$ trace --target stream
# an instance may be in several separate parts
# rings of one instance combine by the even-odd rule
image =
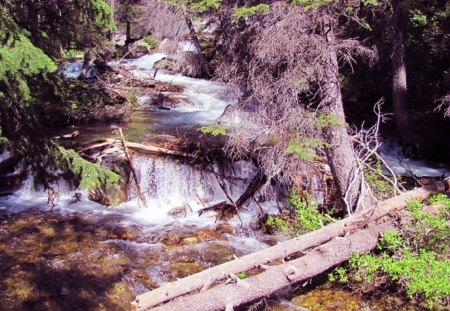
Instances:
[[[218,221],[214,212],[197,214],[201,208],[226,200],[215,174],[219,167],[213,166],[208,170],[170,159],[147,156],[133,156],[132,163],[148,203],[148,208],[140,207],[135,185],[130,185],[128,201],[112,209],[88,200],[87,191],[71,190],[63,179],[55,186],[59,193],[57,205],[50,210],[47,192],[34,188],[32,176],[28,178],[16,193],[0,198],[0,310],[128,310],[135,296],[164,284],[277,243],[282,238],[266,235],[257,230],[257,220],[262,208],[265,213],[274,214],[278,212],[276,195],[262,199],[259,205],[249,201],[243,206],[240,219],[236,216],[226,221]],[[145,107],[150,96],[143,89],[138,93],[138,102],[144,107],[132,115],[132,122],[122,127],[129,141],[144,141],[153,135],[172,134],[182,135],[188,131],[194,131],[200,126],[213,123],[223,112],[226,107],[237,102],[223,83],[190,78],[160,71],[156,73],[156,80],[184,87],[181,93],[165,92],[165,96],[176,99],[177,105],[168,110]],[[403,308],[400,301],[384,299],[370,299],[324,284],[309,292],[301,293],[301,285],[293,291],[279,294],[279,298],[268,300],[258,310],[354,310],[399,310]],[[256,174],[256,167],[249,162],[239,161],[229,165],[223,173],[227,178],[226,189],[234,201],[239,197]],[[154,77],[153,64],[164,57],[161,53],[126,61],[124,65],[138,77]],[[79,127],[81,143],[99,138],[113,137],[112,131],[120,125],[97,124]],[[75,78],[78,64],[66,66],[67,78]],[[2,161],[10,155],[5,153],[0,156]],[[75,200],[76,193],[81,193],[81,200]],[[409,306],[404,306],[404,310],[415,310]]]

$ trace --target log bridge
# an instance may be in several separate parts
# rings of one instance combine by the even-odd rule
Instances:
[[[409,200],[415,199],[424,200],[433,194],[448,192],[450,187],[450,180],[446,179],[426,186],[409,191],[360,211],[342,220],[335,222],[315,231],[208,269],[150,291],[136,297],[133,305],[136,310],[142,311],[147,310],[164,311],[183,310],[200,311],[233,310],[233,308],[268,296],[279,290],[314,277],[347,260],[356,252],[362,253],[374,249],[380,235],[387,231],[396,230],[394,224],[388,216],[399,211],[404,208]],[[235,275],[255,268],[262,268],[264,272],[242,280]],[[290,256],[303,255],[296,259],[288,261]],[[284,262],[280,265],[273,264],[280,260]]]

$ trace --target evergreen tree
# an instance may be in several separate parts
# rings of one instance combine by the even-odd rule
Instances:
[[[43,125],[40,118],[40,103],[47,99],[40,97],[39,91],[41,88],[56,87],[54,77],[57,66],[51,57],[53,49],[46,40],[40,40],[41,36],[46,36],[41,31],[52,22],[48,15],[38,11],[38,19],[41,23],[37,29],[32,27],[34,25],[29,17],[33,15],[30,7],[25,5],[34,4],[38,6],[44,3],[29,1],[18,1],[0,0],[0,9],[0,125],[1,135],[8,143],[13,152],[22,155],[29,164],[35,169],[37,181],[47,186],[52,177],[54,168],[60,168],[73,173],[76,178],[81,180],[81,185],[86,187],[117,180],[118,176],[80,158],[75,152],[66,150],[43,135]],[[108,21],[106,25],[111,25],[106,4],[101,0],[79,2],[63,1],[62,5],[72,6],[76,13],[78,9],[84,9],[84,13],[78,17],[92,18],[95,22],[79,22],[100,27],[105,26],[104,20]],[[47,36],[53,36],[58,33],[57,27],[47,29]],[[59,41],[77,42],[77,36],[73,35]],[[76,29],[67,29],[67,33],[78,34]],[[85,27],[84,34],[90,34]],[[49,8],[45,8],[44,12],[49,13]],[[25,6],[29,11],[21,11]],[[63,7],[56,6],[52,9],[59,9]],[[83,3],[83,6],[75,6]]]

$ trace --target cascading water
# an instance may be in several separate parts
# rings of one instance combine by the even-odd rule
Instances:
[[[0,295],[0,300],[9,301],[7,310],[14,310],[24,302],[16,297],[32,297],[35,304],[43,310],[52,303],[63,307],[68,296],[76,304],[97,302],[111,310],[125,310],[136,295],[162,284],[259,249],[267,246],[268,237],[249,228],[260,211],[255,203],[248,202],[241,208],[240,219],[235,217],[226,223],[217,220],[214,212],[205,213],[200,216],[197,211],[204,207],[228,200],[215,174],[223,181],[227,194],[235,201],[242,194],[257,172],[256,168],[250,162],[240,161],[219,169],[218,165],[203,167],[193,166],[173,159],[133,155],[132,163],[147,202],[147,207],[141,207],[134,182],[130,180],[129,200],[117,207],[110,208],[88,200],[88,191],[73,190],[62,180],[54,185],[53,202],[57,203],[51,213],[43,213],[51,208],[48,191],[36,190],[31,175],[27,178],[21,189],[12,195],[0,197],[0,218],[6,219],[0,227],[0,264],[9,267],[10,257],[2,258],[3,253],[16,258],[16,263],[10,273],[21,280],[20,287],[10,287]],[[160,134],[212,123],[221,115],[226,106],[235,102],[224,84],[158,72],[155,79],[183,87],[183,92],[176,94],[169,94],[190,104],[165,111],[154,109],[139,112],[132,117],[134,122],[123,127],[128,140],[142,141],[150,134]],[[151,55],[137,60],[126,62],[125,66],[134,66],[133,73],[137,76],[154,76],[153,64],[164,55]],[[81,67],[77,64],[66,68],[74,78]],[[267,202],[260,205],[269,213],[274,213],[274,204]],[[80,128],[81,135],[95,133],[95,127]],[[104,126],[98,131],[102,137],[113,129]],[[49,279],[48,286],[36,283],[40,278]],[[27,267],[27,276],[23,276],[22,264]],[[172,212],[180,209],[185,211],[180,216]],[[6,153],[0,157],[0,161],[12,156]],[[11,246],[1,242],[12,241]],[[30,257],[22,254],[34,254]]]

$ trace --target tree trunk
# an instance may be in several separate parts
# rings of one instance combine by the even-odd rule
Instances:
[[[81,73],[79,78],[82,80],[87,79],[88,77],[89,66],[91,59],[91,49],[86,49],[84,55],[83,59],[83,63]]]
[[[116,0],[109,0],[109,5],[111,9],[111,15],[114,22],[116,21],[115,18],[116,4],[115,6]],[[109,33],[108,37],[109,37],[108,39],[113,42],[114,41],[115,41],[116,32],[113,30],[112,29]]]
[[[183,8],[183,14],[187,27],[188,27],[191,39],[199,55],[200,59],[201,65],[205,74],[210,77],[210,69],[207,61],[205,57],[202,53],[202,49],[201,46],[200,41],[196,32],[193,24],[188,14],[188,12],[186,6],[187,5],[183,5],[182,10]]]
[[[356,213],[349,217],[326,226],[320,229],[290,240],[280,243],[276,245],[208,269],[153,290],[138,296],[135,302],[138,306],[138,310],[147,310],[155,306],[180,296],[199,290],[204,291],[215,282],[225,279],[230,274],[236,274],[240,272],[245,272],[260,266],[270,264],[283,259],[294,254],[299,253],[316,246],[327,242],[340,236],[344,236],[363,228],[370,223],[374,223],[381,218],[402,208],[406,205],[409,200],[414,199],[424,200],[433,194],[440,192],[445,192],[449,191],[450,185],[450,180],[445,180],[420,188],[412,190],[390,199],[379,203],[370,208]]]
[[[421,136],[419,132],[412,121],[408,108],[407,89],[407,73],[405,59],[404,34],[405,18],[400,5],[400,0],[392,0],[393,13],[393,27],[394,25],[393,40],[392,67],[392,97],[394,112],[394,118],[397,130],[405,147],[406,146],[413,147],[415,152],[421,152],[422,144]]]
[[[130,21],[126,21],[126,38],[125,43],[127,46],[130,42],[131,44],[131,23]]]
[[[235,283],[226,285],[219,285],[209,290],[188,296],[181,297],[170,302],[150,310],[159,311],[184,310],[188,309],[192,311],[204,311],[233,310],[234,307],[242,305],[270,295],[277,291],[293,285],[296,283],[312,278],[347,260],[356,252],[363,253],[375,249],[380,234],[395,228],[390,224],[381,224],[355,233],[347,237],[333,240],[308,253],[302,257],[278,266],[270,266],[266,271],[248,279],[240,280],[235,277]],[[145,308],[138,305],[137,311],[149,310],[149,308]]]
[[[334,46],[335,40],[332,21],[325,21],[324,34],[328,44],[328,53],[322,65],[324,71],[322,75],[321,87],[322,93],[321,112],[337,119],[340,125],[334,125],[328,126],[324,129],[323,134],[328,146],[326,150],[327,157],[338,193],[349,213],[356,209],[361,209],[375,203],[370,191],[364,182],[362,169],[359,164],[353,149],[351,138],[348,132],[343,105],[339,75],[339,70],[336,50]]]

